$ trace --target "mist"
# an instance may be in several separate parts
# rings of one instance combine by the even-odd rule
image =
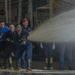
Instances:
[[[30,41],[43,42],[66,42],[75,41],[75,9],[68,11],[61,14],[53,18],[48,20],[44,23],[35,29],[32,33],[28,38]]]

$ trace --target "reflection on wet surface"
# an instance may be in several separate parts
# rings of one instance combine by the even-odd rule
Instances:
[[[56,74],[51,74],[49,73],[50,74],[43,73],[45,74],[41,73],[43,74],[39,73],[11,73],[7,72],[4,72],[0,73],[0,75],[75,75],[75,74],[64,74],[60,73]]]
[[[20,70],[16,71],[13,70],[14,71],[10,70],[0,70],[0,75],[75,75],[75,71],[74,70],[72,71],[66,70],[62,71],[58,71],[54,70],[53,71],[45,70],[32,70],[31,72],[27,72],[24,70],[18,71]]]

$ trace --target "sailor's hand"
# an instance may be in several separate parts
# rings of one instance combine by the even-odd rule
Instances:
[[[10,38],[5,39],[8,41],[10,41]]]
[[[31,32],[30,30],[29,35],[32,34],[32,30]]]
[[[26,43],[26,41],[23,41],[22,44],[25,45]]]
[[[0,34],[0,39],[2,37]]]

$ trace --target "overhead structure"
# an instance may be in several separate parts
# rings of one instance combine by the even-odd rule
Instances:
[[[50,0],[49,3],[50,10],[49,8],[50,14],[50,18],[54,17],[53,16],[53,8],[54,0]]]
[[[22,22],[21,21],[22,15],[22,0],[19,0],[19,4],[18,11],[18,23]]]
[[[5,14],[3,15],[1,15],[0,19],[6,20],[6,23],[20,23],[21,19],[25,17],[27,17],[30,21],[31,28],[33,28],[33,23],[35,25],[35,27],[39,26],[40,25],[50,18],[51,18],[62,12],[71,9],[69,8],[73,8],[74,5],[75,7],[75,0],[0,0],[0,9],[3,10],[4,10]],[[35,23],[32,22],[34,21]]]
[[[6,19],[6,23],[8,23],[8,0],[5,0],[5,13]]]
[[[32,4],[32,0],[29,0],[29,16],[31,28],[33,28],[33,9]]]
[[[9,23],[11,23],[11,0],[9,0]]]

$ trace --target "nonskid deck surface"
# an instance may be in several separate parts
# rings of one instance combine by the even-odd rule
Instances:
[[[32,69],[32,71],[28,72],[26,72],[26,69],[16,70],[7,70],[9,69],[5,70],[7,69],[4,69],[0,70],[0,75],[42,75],[40,74],[45,75],[75,75],[75,70],[60,70],[62,71],[58,70],[44,70]]]

